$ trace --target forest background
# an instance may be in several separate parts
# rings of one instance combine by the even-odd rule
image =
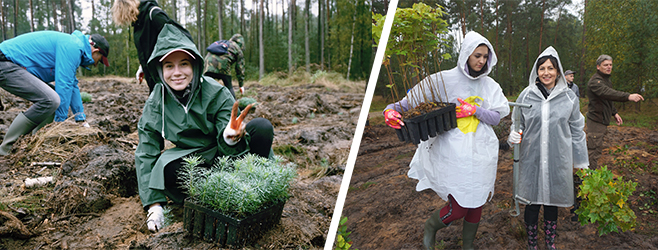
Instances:
[[[577,71],[574,82],[580,87],[581,97],[585,95],[587,82],[596,70],[596,60],[599,55],[606,54],[612,56],[614,65],[611,79],[615,89],[633,93],[639,93],[649,99],[658,97],[658,83],[655,79],[658,73],[655,63],[658,57],[658,16],[654,15],[658,10],[658,1],[650,0],[581,0],[577,1],[565,0],[428,0],[422,1],[400,0],[397,8],[410,8],[415,2],[422,2],[433,7],[443,6],[446,13],[442,18],[447,21],[451,32],[442,38],[452,41],[451,47],[438,52],[438,56],[448,52],[453,57],[442,62],[440,68],[431,68],[425,75],[455,67],[462,37],[469,31],[476,31],[487,37],[493,45],[499,61],[489,76],[499,83],[507,96],[514,96],[527,86],[530,71],[536,57],[548,46],[553,46],[558,52],[565,71],[569,69]],[[380,113],[385,105],[394,101],[391,97],[391,91],[385,87],[390,82],[386,70],[382,67],[375,93],[384,98],[386,104],[371,106],[371,111],[376,108]],[[385,14],[388,0],[373,2],[373,13]],[[397,59],[392,55],[391,64],[394,82],[401,83]],[[399,93],[406,93],[402,84],[396,84]]]
[[[258,80],[274,72],[277,78],[289,76],[298,69],[313,74],[319,70],[326,72],[339,72],[345,79],[360,80],[367,78],[372,66],[373,57],[370,20],[371,0],[158,0],[157,2],[168,15],[189,30],[200,52],[205,55],[205,48],[214,41],[229,38],[237,32],[245,37],[246,80]],[[3,41],[27,32],[42,30],[53,30],[69,33],[77,29],[86,34],[98,33],[106,37],[111,47],[109,59],[110,67],[99,67],[79,71],[86,76],[116,75],[133,77],[139,65],[132,35],[132,26],[116,26],[111,19],[111,8],[114,0],[0,0],[0,37]]]

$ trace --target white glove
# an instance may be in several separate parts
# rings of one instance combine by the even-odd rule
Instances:
[[[153,205],[148,209],[148,213],[147,226],[149,230],[153,232],[157,232],[160,228],[161,229],[164,222],[164,217],[163,208],[159,205]]]
[[[244,86],[242,87],[240,87],[239,91],[240,89],[240,94],[244,94],[245,89]]]
[[[83,122],[81,126],[86,128],[90,128],[90,124],[89,126],[88,122]]]
[[[143,71],[142,66],[140,65],[136,73],[136,79],[138,83],[141,83],[143,79],[144,74]]]
[[[236,139],[238,140],[234,140],[231,138],[228,137],[234,137],[238,135],[239,135],[240,132],[233,129],[228,126],[227,126],[224,131],[223,134],[224,141],[230,146],[232,146],[236,144],[241,140],[241,136]],[[244,131],[245,126],[243,123],[242,126],[241,130]]]
[[[513,146],[514,144],[518,144],[521,142],[522,138],[522,133],[524,133],[520,130],[517,132],[512,130],[509,135],[507,141],[510,146]]]

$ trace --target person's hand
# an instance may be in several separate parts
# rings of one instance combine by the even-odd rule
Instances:
[[[141,66],[142,65],[140,65],[136,73],[136,81],[137,79],[138,83],[141,83],[143,81],[143,77],[144,75],[143,70]]]
[[[477,106],[469,103],[458,97],[458,101],[462,104],[460,106],[456,107],[456,118],[461,118],[470,116],[474,114],[475,114]]]
[[[404,122],[401,119],[401,115],[397,111],[390,109],[388,109],[384,111],[385,121],[386,125],[395,129],[401,129],[401,126],[404,126]]]
[[[245,88],[243,87],[245,86],[239,88],[240,94],[244,95]]]
[[[644,99],[640,94],[634,93],[635,94],[630,94],[628,98],[629,101],[637,102],[642,101],[644,101]]]
[[[156,203],[156,204],[150,206],[148,210],[147,226],[150,231],[155,232],[156,232],[162,228],[164,221],[164,216],[163,209],[160,205]]]
[[[240,102],[236,101],[233,106],[229,123],[229,126],[226,127],[223,133],[223,137],[225,141],[228,145],[232,146],[238,143],[245,133],[245,129],[246,125],[242,122],[253,105],[254,104],[248,104],[239,117],[236,119],[239,103]]]
[[[623,124],[623,121],[620,115],[618,113],[616,114],[615,114],[616,124],[619,126]]]
[[[512,146],[521,142],[522,138],[522,133],[524,133],[520,130],[517,132],[512,130],[509,135],[507,141],[510,146]]]

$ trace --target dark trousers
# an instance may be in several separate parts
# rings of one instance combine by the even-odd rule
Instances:
[[[587,142],[589,162],[589,168],[594,170],[598,168],[598,159],[601,157],[603,148],[603,139],[607,132],[607,125],[592,121],[587,121],[586,125],[587,127]]]
[[[251,153],[265,158],[269,157],[274,135],[273,128],[269,120],[262,118],[254,118],[247,124],[245,129],[250,136],[250,140],[248,142],[250,148],[249,153]],[[187,196],[186,190],[181,185],[181,181],[178,176],[179,169],[183,166],[184,162],[181,158],[171,162],[164,167],[165,189],[164,193],[175,203],[182,203]],[[197,167],[200,167],[210,168],[212,163],[207,163],[205,162]]]
[[[526,205],[524,213],[524,217],[525,223],[533,225],[537,224],[539,215],[539,211],[542,206],[544,207],[544,220],[549,221],[557,221],[558,215],[558,206],[536,205]]]

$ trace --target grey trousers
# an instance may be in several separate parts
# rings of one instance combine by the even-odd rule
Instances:
[[[60,98],[56,91],[46,83],[41,80],[18,65],[10,61],[0,61],[0,87],[12,94],[27,100],[34,104],[23,113],[31,121],[38,124],[53,115],[57,109],[60,103]]]

